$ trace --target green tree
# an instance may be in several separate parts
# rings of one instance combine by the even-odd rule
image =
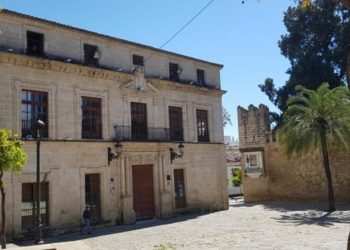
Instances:
[[[232,171],[233,173],[232,178],[232,182],[234,186],[240,186],[242,184],[242,180],[241,169],[239,168],[234,169]]]
[[[304,154],[320,150],[322,155],[324,171],[327,179],[329,212],[335,211],[335,204],[333,187],[328,152],[330,147],[346,150],[350,150],[350,96],[349,91],[345,86],[340,86],[330,90],[328,83],[323,83],[316,91],[308,89],[302,86],[296,86],[297,95],[289,98],[287,104],[287,108],[283,116],[283,124],[278,130],[279,139],[281,143],[285,148],[288,156]]]
[[[23,151],[22,146],[22,142],[11,132],[6,130],[0,129],[0,179],[1,201],[1,226],[0,230],[1,244],[2,249],[6,248],[6,239],[5,234],[6,236],[5,228],[6,222],[5,199],[6,195],[5,190],[5,183],[3,182],[3,178],[4,172],[9,171],[13,171],[20,172],[26,163],[27,158],[27,154]]]
[[[308,8],[304,8],[301,4],[289,7],[284,16],[284,23],[288,33],[282,36],[279,42],[279,46],[283,55],[289,59],[291,65],[287,72],[290,76],[287,82],[281,88],[276,88],[271,78],[266,80],[259,87],[279,109],[283,112],[285,111],[288,98],[296,94],[295,90],[295,86],[302,85],[309,89],[317,89],[322,82],[328,82],[331,88],[333,88],[346,83],[347,59],[350,49],[348,41],[350,41],[350,19],[349,21],[350,10],[344,7],[336,1],[322,0],[313,0]]]

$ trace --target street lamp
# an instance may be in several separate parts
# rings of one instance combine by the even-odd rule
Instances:
[[[37,161],[36,178],[37,195],[36,206],[36,227],[37,225],[35,239],[35,244],[38,244],[43,243],[42,236],[41,228],[42,226],[41,222],[40,207],[41,196],[40,175],[40,141],[41,137],[40,132],[41,129],[45,128],[45,123],[39,119],[34,123],[34,127],[36,130],[37,135],[36,140]]]
[[[110,162],[115,159],[118,159],[120,156],[122,152],[122,146],[119,141],[115,145],[116,151],[115,155],[112,151],[111,147],[108,147],[107,154],[108,161],[108,165],[110,165]]]
[[[173,148],[170,148],[170,152],[171,164],[175,158],[182,158],[184,154],[184,145],[181,143],[183,142],[181,142],[178,147],[179,149],[179,154],[174,151]]]

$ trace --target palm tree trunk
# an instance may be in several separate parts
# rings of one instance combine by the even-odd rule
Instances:
[[[5,195],[4,184],[2,180],[3,175],[3,171],[1,168],[0,173],[0,181],[1,199],[1,226],[0,230],[1,244],[1,249],[5,249],[6,247],[6,239],[5,234],[6,236],[5,227],[5,220],[6,216],[5,209]]]
[[[348,239],[347,250],[350,250],[350,233],[349,231]]]
[[[347,58],[346,68],[345,75],[346,73],[346,78],[349,90],[350,90],[350,53],[349,51]]]
[[[323,161],[324,168],[327,180],[328,188],[328,207],[329,205],[328,211],[331,212],[335,211],[335,205],[334,192],[333,187],[331,174],[329,161],[327,144],[326,131],[326,130],[325,126],[322,126],[320,133]]]

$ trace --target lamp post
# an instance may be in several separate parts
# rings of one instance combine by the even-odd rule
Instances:
[[[181,143],[183,142],[181,142],[178,147],[179,149],[179,153],[176,153],[173,148],[170,148],[170,154],[171,164],[175,158],[183,158],[184,152],[184,145]]]
[[[109,166],[111,161],[115,159],[118,159],[120,156],[122,152],[122,146],[119,141],[115,145],[116,151],[115,155],[112,151],[111,147],[108,147],[107,150],[108,166]]]
[[[41,228],[42,226],[41,222],[40,207],[41,195],[40,174],[40,141],[41,137],[40,132],[41,129],[45,128],[45,123],[39,119],[39,120],[36,121],[34,125],[37,133],[36,142],[37,163],[36,174],[36,187],[37,191],[36,208],[36,227],[35,244],[38,244],[43,243],[42,236]]]

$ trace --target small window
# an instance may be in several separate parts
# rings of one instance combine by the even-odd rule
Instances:
[[[102,137],[102,129],[101,108],[101,99],[99,98],[83,97],[81,99],[82,121],[82,138],[85,139],[101,139]]]
[[[84,60],[85,64],[93,66],[98,66],[98,64],[100,56],[100,52],[98,51],[98,47],[93,45],[85,44],[84,45]]]
[[[208,111],[206,110],[197,109],[196,111],[197,123],[197,127],[198,141],[201,142],[209,142],[209,138],[208,121]]]
[[[169,79],[173,81],[178,81],[179,79],[179,65],[174,63],[169,63]]]
[[[258,151],[256,152],[248,152],[243,154],[244,159],[245,173],[249,176],[253,178],[257,178],[262,175],[264,171],[263,164],[263,153],[262,151]]]
[[[48,138],[48,94],[45,92],[34,91],[28,90],[22,90],[22,98],[21,96],[22,102],[21,110],[22,132],[22,138],[29,136],[29,137],[36,138],[36,134],[32,126],[38,119],[42,120],[45,124],[45,128],[41,129],[41,136]]]
[[[204,70],[198,69],[197,70],[197,83],[201,85],[204,85],[205,83],[205,74]]]
[[[133,65],[142,66],[144,66],[144,60],[143,56],[135,55],[133,55]]]
[[[44,55],[44,36],[43,34],[30,31],[27,31],[27,54],[29,55],[40,56]]]

